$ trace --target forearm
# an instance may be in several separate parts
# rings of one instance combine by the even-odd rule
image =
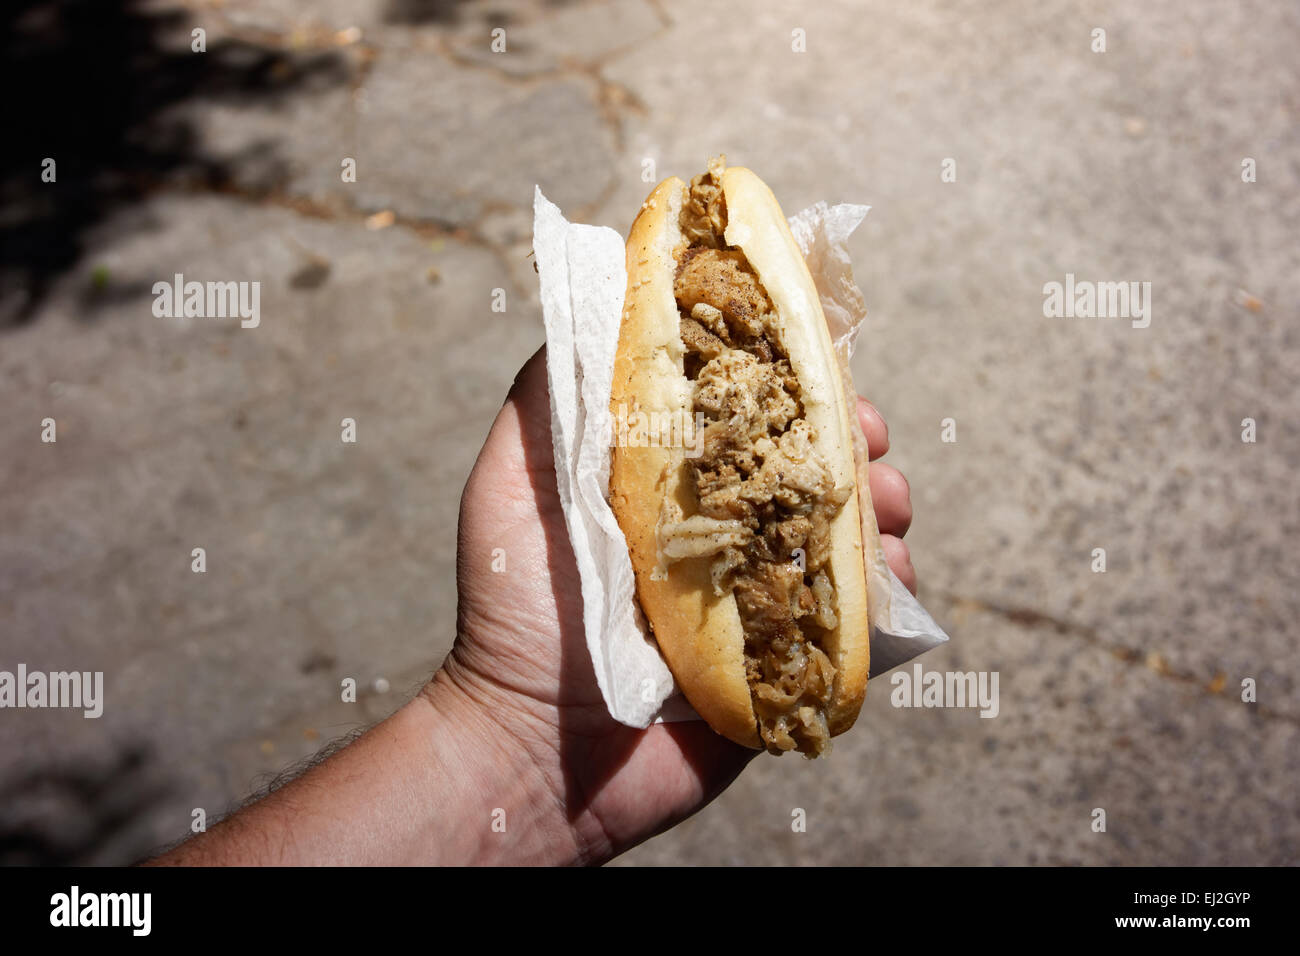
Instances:
[[[152,862],[156,865],[370,865],[526,863],[565,863],[577,859],[574,839],[555,796],[525,751],[486,712],[439,675],[422,694],[351,744],[289,784]]]

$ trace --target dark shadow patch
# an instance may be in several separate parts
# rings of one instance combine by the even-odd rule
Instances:
[[[11,777],[0,788],[0,866],[33,865],[55,866],[120,864],[122,860],[135,858],[147,845],[143,825],[172,792],[171,786],[142,748],[130,747],[115,751],[106,760],[53,763]]]
[[[475,17],[491,28],[508,26],[513,17],[509,4],[503,3],[494,4],[472,3],[468,0],[390,0],[383,15],[386,22],[409,25],[432,24],[447,26],[458,24]],[[542,7],[557,8],[571,4],[573,0],[543,0]]]
[[[6,146],[0,157],[0,328],[29,321],[55,280],[78,262],[85,248],[87,233],[116,211],[138,201],[147,190],[167,182],[220,190],[236,181],[269,190],[282,182],[288,170],[267,142],[225,160],[203,155],[197,131],[178,108],[197,100],[246,103],[271,101],[345,82],[350,72],[339,52],[291,53],[240,40],[208,38],[207,52],[191,52],[187,36],[203,19],[183,10],[157,11],[136,0],[15,0],[0,11],[0,88],[6,89]],[[55,182],[42,181],[45,159],[54,159]]]
[[[467,0],[390,0],[384,15],[386,22],[412,25],[430,23],[448,25],[460,22],[462,8],[466,6]]]

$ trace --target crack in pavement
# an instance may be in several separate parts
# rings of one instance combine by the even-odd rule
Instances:
[[[578,79],[586,85],[599,119],[609,132],[615,157],[627,153],[627,140],[622,122],[629,115],[646,116],[646,104],[632,89],[603,75],[604,66],[675,27],[673,19],[657,0],[645,0],[660,24],[652,33],[611,48],[589,59],[560,55],[555,65],[523,73],[510,72],[493,63],[465,54],[466,42],[439,31],[431,37],[417,36],[407,50],[429,49],[454,66],[486,73],[510,85],[529,88],[566,79]],[[355,26],[339,27],[316,23],[278,29],[237,24],[221,10],[202,0],[182,0],[181,5],[193,14],[205,16],[221,36],[287,53],[352,51],[354,62],[349,86],[354,106],[380,56],[386,52],[380,44],[364,38]],[[487,236],[482,224],[489,216],[505,212],[530,216],[529,205],[484,201],[472,222],[453,224],[403,215],[394,210],[394,225],[413,231],[423,239],[448,238],[487,249],[498,259],[512,293],[528,298],[533,292],[518,281],[509,248]],[[206,191],[235,196],[249,202],[278,206],[312,218],[334,221],[350,218],[363,220],[369,215],[347,201],[324,202],[280,189],[263,190],[224,184],[209,187]],[[587,221],[618,192],[618,176],[614,173],[594,197],[572,210],[573,221]]]
[[[1103,638],[1096,628],[1070,621],[1033,608],[1005,604],[934,589],[930,592],[949,602],[955,611],[980,611],[1000,617],[1013,624],[1029,629],[1047,629],[1060,635],[1078,638],[1109,653],[1127,665],[1143,665],[1163,679],[1201,690],[1206,696],[1228,699],[1223,693],[1227,685],[1227,675],[1220,670],[1208,681],[1189,670],[1172,667],[1159,652],[1148,652]],[[1255,702],[1254,707],[1258,717],[1300,726],[1300,716]]]
[[[466,42],[437,32],[428,45],[420,37],[410,49],[430,48],[453,65],[489,74],[511,85],[530,87],[558,79],[575,78],[588,80],[595,85],[595,105],[614,135],[617,148],[623,149],[621,126],[617,123],[619,110],[627,108],[642,116],[646,112],[644,102],[628,88],[605,77],[601,71],[604,65],[671,29],[672,21],[656,3],[648,3],[660,21],[660,27],[647,37],[634,39],[588,59],[558,55],[556,64],[525,72],[512,72],[494,64],[491,60],[480,60],[465,53]],[[340,28],[315,24],[277,30],[236,24],[227,16],[203,4],[187,0],[183,5],[192,12],[211,15],[221,34],[253,45],[272,48],[284,53],[337,51],[351,49],[358,52],[357,75],[352,84],[353,94],[360,90],[383,49],[378,43],[364,40],[354,26]]]
[[[629,42],[592,59],[560,58],[558,65],[520,75],[465,55],[452,38],[437,34],[430,44],[418,43],[458,67],[489,73],[510,85],[531,88],[565,79],[579,79],[586,85],[599,119],[610,133],[614,154],[623,154],[627,148],[622,121],[627,112],[645,116],[646,106],[632,90],[603,76],[602,65],[636,47],[636,42]],[[316,25],[277,30],[235,24],[221,12],[190,0],[182,5],[211,17],[218,34],[243,42],[284,52],[354,51],[349,89],[354,106],[384,48],[350,33],[350,29]],[[483,200],[477,215],[469,223],[452,223],[403,215],[394,208],[394,225],[412,231],[425,240],[444,238],[484,248],[497,258],[504,273],[504,282],[514,294],[527,298],[534,292],[518,281],[509,248],[487,236],[482,223],[490,216],[513,212],[530,218],[529,206]],[[287,189],[245,187],[232,183],[191,185],[185,191],[229,195],[251,203],[285,208],[304,216],[327,221],[364,220],[370,215],[342,197],[324,201],[296,194]],[[575,222],[585,220],[602,207],[617,190],[617,175],[612,175],[596,196],[574,209]],[[661,26],[654,37],[670,27],[661,15]]]
[[[294,193],[286,189],[250,187],[231,182],[215,183],[193,182],[171,183],[157,181],[152,184],[150,191],[157,194],[227,197],[256,206],[285,209],[303,217],[334,223],[357,223],[363,226],[375,213],[361,209],[349,199],[336,195],[326,201]],[[470,224],[450,224],[438,220],[405,215],[393,210],[381,210],[393,214],[392,224],[383,228],[396,227],[411,232],[424,241],[449,240],[487,250],[498,260],[502,271],[502,282],[509,285],[513,293],[527,299],[532,290],[523,287],[516,278],[511,261],[511,250],[484,234],[481,223],[487,216],[500,213],[505,208],[522,211],[523,207],[485,201],[478,216]]]

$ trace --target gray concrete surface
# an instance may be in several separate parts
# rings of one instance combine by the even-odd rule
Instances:
[[[327,56],[334,72],[277,96],[194,94],[169,108],[199,156],[226,169],[219,184],[175,170],[83,231],[76,263],[57,272],[27,319],[0,329],[0,665],[106,671],[112,698],[98,722],[65,712],[0,711],[0,830],[44,858],[123,863],[187,831],[192,807],[218,812],[329,739],[390,712],[438,663],[454,636],[454,528],[459,490],[510,379],[543,338],[529,249],[534,182],[572,218],[625,230],[645,192],[643,158],[661,175],[694,173],[716,151],[762,174],[790,213],[820,199],[873,205],[852,248],[872,315],[854,373],[891,424],[891,460],[910,477],[916,516],[909,539],[927,604],[954,640],[922,661],[927,669],[999,671],[1001,714],[892,708],[886,681],[874,682],[859,726],[822,762],[760,758],[716,804],[620,863],[1179,864],[1300,862],[1297,506],[1300,237],[1300,10],[1288,3],[1075,3],[757,4],[226,0],[144,8],[178,12],[158,41],[183,52],[192,24],[220,43],[300,61]],[[262,325],[154,318],[150,285],[175,273],[262,281]],[[1042,285],[1065,277],[1152,283],[1152,321],[1044,318]],[[338,702],[341,677],[358,678],[360,702]],[[337,440],[342,417],[358,420],[357,445]],[[190,549],[207,548],[208,573],[190,573]],[[45,416],[58,420],[58,444],[38,441]],[[358,182],[340,181],[341,158],[357,159]],[[487,49],[495,26],[506,29],[507,53]],[[1239,700],[1243,678],[1257,681],[1258,703]],[[807,810],[807,833],[791,832],[792,808]],[[1094,807],[1106,808],[1107,833],[1089,829]],[[1242,158],[1257,160],[1257,182],[1241,182]],[[1258,442],[1240,441],[1245,417],[1258,421]],[[1091,52],[1093,28],[1107,30],[1107,52]],[[944,158],[956,159],[957,182],[940,181]],[[957,442],[940,441],[943,419],[956,420]],[[489,309],[495,288],[509,296],[505,314]],[[1107,573],[1090,570],[1097,547],[1107,550]],[[793,29],[806,31],[806,52],[791,51]]]

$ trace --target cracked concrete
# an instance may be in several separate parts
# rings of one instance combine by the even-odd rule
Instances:
[[[158,42],[185,51],[191,25],[203,25],[228,74],[220,96],[200,88],[165,110],[200,163],[139,170],[140,194],[80,229],[78,262],[54,275],[29,320],[0,329],[0,618],[4,663],[107,671],[115,704],[101,719],[8,710],[0,720],[0,785],[73,767],[126,786],[101,813],[78,788],[0,807],[0,827],[43,827],[57,860],[125,862],[186,832],[193,806],[217,813],[325,742],[389,713],[443,657],[454,629],[455,520],[460,487],[516,369],[542,341],[529,241],[534,182],[570,216],[625,231],[649,187],[641,173],[690,175],[717,151],[760,172],[790,213],[821,199],[873,205],[852,249],[871,315],[854,376],[891,423],[891,461],[909,476],[916,518],[909,537],[925,601],[955,640],[921,660],[927,670],[999,671],[1000,715],[891,707],[888,677],[873,682],[861,722],[824,762],[760,759],[710,809],[622,858],[631,863],[1292,864],[1300,860],[1297,535],[1299,250],[1296,11],[1283,5],[1190,3],[1166,10],[1109,3],[777,5],[582,2],[151,0],[144,9],[169,15]],[[172,273],[262,281],[262,326],[152,317],[150,286]],[[1041,286],[1065,277],[1153,283],[1153,321],[1043,318]],[[106,822],[96,834],[66,836],[68,813]],[[358,704],[337,701],[341,676],[358,679]],[[37,443],[42,417],[58,419],[58,444]],[[337,441],[342,417],[359,422],[355,447]],[[189,572],[194,546],[207,548],[209,572]],[[1242,157],[1258,161],[1258,181],[1241,182]],[[1107,53],[1089,50],[1095,26],[1107,29]],[[1094,807],[1107,809],[1107,833],[1089,829]],[[357,159],[357,183],[340,179],[342,158]],[[807,833],[791,832],[792,809],[807,811]],[[957,182],[940,181],[943,159],[956,160]],[[1240,441],[1245,417],[1258,424],[1256,443]],[[1244,679],[1256,682],[1257,703],[1240,701]],[[506,53],[488,47],[495,28],[505,30]],[[790,49],[793,29],[805,31],[807,53]]]

